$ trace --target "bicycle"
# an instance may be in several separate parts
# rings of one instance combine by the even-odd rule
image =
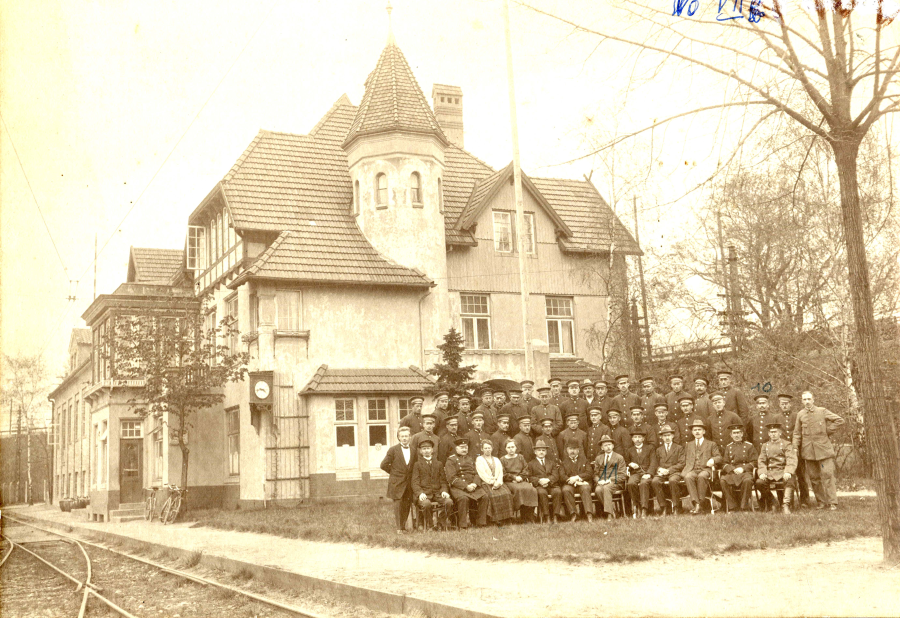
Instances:
[[[145,488],[145,491],[151,491],[145,502],[144,515],[145,520],[149,522],[153,520],[156,508],[156,495],[160,487],[156,486],[149,488]]]
[[[160,521],[165,525],[173,523],[177,517],[181,509],[185,490],[176,486],[171,483],[168,487],[170,491],[167,499],[162,509],[160,516]]]

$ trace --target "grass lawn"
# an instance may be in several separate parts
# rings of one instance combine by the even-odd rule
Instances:
[[[280,508],[252,511],[193,510],[186,516],[201,526],[319,541],[358,543],[384,547],[426,551],[469,558],[583,561],[626,561],[646,560],[669,555],[680,555],[700,558],[716,553],[754,549],[782,548],[879,534],[875,498],[842,498],[838,512],[801,510],[790,516],[768,513],[743,513],[671,517],[645,520],[622,519],[605,521],[547,524],[520,524],[446,532],[396,534],[393,528],[392,505],[386,500],[313,505],[290,509]]]

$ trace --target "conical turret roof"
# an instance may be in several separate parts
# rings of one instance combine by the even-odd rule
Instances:
[[[361,136],[394,131],[400,131],[435,135],[445,146],[449,143],[431,109],[412,71],[403,54],[391,37],[381,55],[375,68],[365,81],[365,91],[356,116],[344,142],[345,147]]]

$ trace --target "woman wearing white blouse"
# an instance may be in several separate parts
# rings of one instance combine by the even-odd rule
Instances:
[[[492,455],[493,445],[488,441],[482,441],[481,452],[475,463],[476,471],[489,498],[489,514],[494,522],[499,525],[503,521],[515,516],[516,510],[512,494],[508,488],[503,484],[503,469],[501,461]]]

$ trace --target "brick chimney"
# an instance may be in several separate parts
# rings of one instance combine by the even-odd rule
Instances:
[[[463,113],[462,100],[463,94],[460,87],[440,84],[434,84],[432,93],[434,114],[449,141],[460,148],[464,148],[463,125]]]

